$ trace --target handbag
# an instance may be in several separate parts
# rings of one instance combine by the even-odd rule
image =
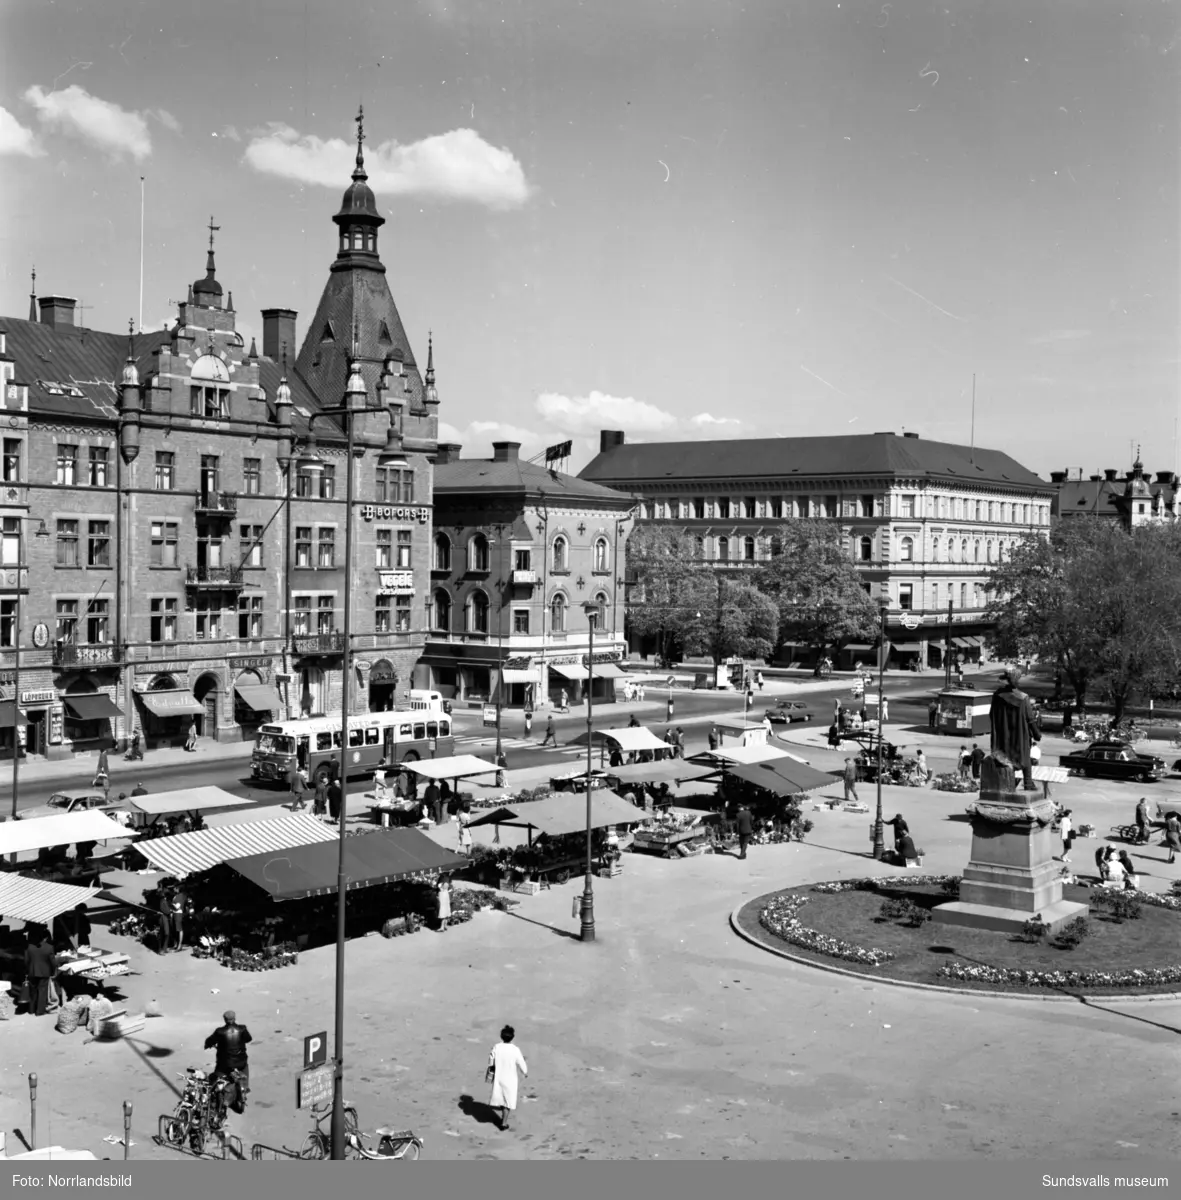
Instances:
[[[495,1077],[495,1066],[491,1062],[486,1066],[485,1077],[485,1084],[492,1084]]]

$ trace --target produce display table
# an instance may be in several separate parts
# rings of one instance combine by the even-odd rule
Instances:
[[[75,951],[65,951],[58,955],[58,963],[61,973],[77,978],[92,979],[97,980],[128,973],[130,969],[128,956],[104,950],[95,947],[88,947]]]
[[[635,851],[641,851],[661,854],[665,857],[672,857],[676,852],[675,847],[680,844],[696,841],[706,836],[705,829],[698,827],[691,827],[686,829],[665,830],[653,829],[649,830],[637,829],[634,834],[631,849]]]

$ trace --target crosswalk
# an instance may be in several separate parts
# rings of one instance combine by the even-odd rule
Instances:
[[[502,735],[501,744],[506,751],[513,749],[527,749],[541,752],[551,755],[566,755],[583,754],[586,752],[576,747],[558,746],[542,746],[539,738],[510,737]],[[494,749],[496,744],[496,736],[472,735],[459,735],[454,738],[456,745],[474,749]]]

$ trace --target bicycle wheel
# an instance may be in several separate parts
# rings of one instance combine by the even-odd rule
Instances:
[[[165,1122],[163,1133],[164,1139],[168,1145],[178,1147],[183,1147],[187,1138],[189,1127],[189,1116],[186,1112],[174,1116]]]
[[[406,1145],[404,1149],[396,1156],[405,1160],[414,1161],[419,1159],[421,1153],[422,1143],[416,1139],[412,1139]]]
[[[318,1131],[312,1131],[306,1137],[299,1151],[299,1158],[309,1160],[323,1160],[329,1157],[329,1149],[325,1136]]]
[[[344,1114],[346,1133],[359,1134],[359,1119],[357,1111],[352,1105],[345,1105],[344,1110]]]

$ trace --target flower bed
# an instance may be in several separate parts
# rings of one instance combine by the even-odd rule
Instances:
[[[971,778],[965,778],[956,773],[937,774],[932,781],[932,787],[936,790],[959,793],[979,792],[979,781]]]

